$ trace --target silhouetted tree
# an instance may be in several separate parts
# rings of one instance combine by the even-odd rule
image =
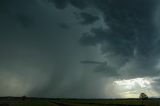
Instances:
[[[25,101],[26,100],[26,96],[22,96],[22,100]]]
[[[144,100],[147,100],[148,98],[148,97],[145,93],[141,93],[139,97],[142,101],[142,105],[144,105]]]
[[[143,100],[147,100],[148,98],[148,97],[145,93],[141,93],[139,97],[139,98]]]

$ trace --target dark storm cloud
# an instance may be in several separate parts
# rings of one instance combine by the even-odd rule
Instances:
[[[0,20],[1,24],[0,27],[0,43],[0,48],[1,52],[0,55],[1,59],[0,64],[1,62],[1,67],[0,72],[3,77],[1,80],[1,86],[5,86],[5,84],[8,84],[9,90],[3,90],[0,94],[1,96],[8,95],[13,95],[18,96],[26,94],[26,95],[37,96],[33,93],[37,88],[41,89],[40,91],[44,91],[42,89],[53,88],[53,86],[51,87],[53,80],[59,80],[53,84],[57,86],[65,79],[65,73],[58,71],[53,70],[67,70],[69,66],[62,59],[66,59],[68,50],[65,52],[64,48],[68,48],[62,45],[61,42],[68,43],[67,38],[62,37],[64,33],[59,33],[64,31],[62,29],[58,28],[57,24],[59,20],[53,19],[57,16],[52,15],[52,10],[48,8],[45,4],[42,5],[43,2],[35,0],[15,0],[14,2],[11,0],[6,0],[5,2],[1,1],[1,5],[6,5],[1,7],[1,15]],[[13,92],[12,89],[17,89],[13,87],[21,88],[21,87],[25,82],[28,87],[26,91],[22,89],[17,92]],[[60,68],[60,63],[62,65],[65,64],[64,69]],[[39,92],[39,95],[44,96],[42,92]],[[49,72],[52,77],[48,76]],[[12,80],[16,80],[16,82],[12,82]],[[55,76],[59,76],[59,79]],[[66,40],[64,42],[63,38]],[[43,77],[43,80],[40,79]],[[5,73],[5,75],[2,74]],[[23,76],[23,78],[20,77]],[[4,94],[1,93],[4,92]]]
[[[158,37],[159,36],[155,34],[156,32],[155,27],[153,23],[153,14],[156,8],[157,0],[149,1],[151,0],[140,0],[142,1],[136,0],[132,1],[124,0],[106,0],[98,1],[99,0],[95,1],[95,6],[103,13],[103,17],[105,21],[105,24],[110,28],[106,29],[98,28],[93,28],[91,31],[92,34],[89,34],[82,36],[81,40],[80,40],[82,44],[87,45],[91,45],[102,44],[101,49],[104,54],[110,54],[111,58],[113,55],[113,59],[117,60],[120,56],[121,62],[114,64],[120,64],[119,68],[122,67],[132,60],[139,62],[134,64],[140,64],[134,69],[132,70],[137,70],[137,71],[132,72],[136,74],[138,70],[142,70],[141,71],[141,75],[143,76],[152,75],[156,75],[157,70],[154,69],[154,67],[157,63],[157,57],[159,57],[160,52],[159,48],[156,43],[155,45],[155,41]],[[152,70],[156,70],[154,72],[150,71]]]
[[[99,28],[97,29],[93,28],[91,32],[92,32],[94,36],[90,35],[84,36],[81,39],[82,42],[90,44],[96,44],[105,41],[111,46],[105,50],[105,46],[103,49],[103,52],[107,51],[111,51],[110,50],[107,49],[111,49],[112,52],[116,53],[120,53],[122,56],[129,57],[133,57],[134,55],[134,51],[137,51],[137,55],[140,56],[144,55],[144,57],[148,56],[150,57],[152,53],[156,53],[157,51],[154,44],[154,40],[156,39],[156,35],[154,35],[155,27],[152,20],[154,18],[152,17],[156,6],[157,0],[150,1],[150,0],[145,1],[143,0],[139,1],[139,0],[132,1],[124,0],[120,1],[116,0],[100,0],[102,1],[97,0],[88,1],[88,0],[85,2],[90,2],[87,6],[93,5],[99,9],[103,14],[104,19],[106,23],[109,27],[109,30],[104,30]],[[75,0],[76,3],[77,1],[77,5],[72,4],[73,6],[78,7],[78,3],[80,6],[84,1]],[[86,20],[89,20],[88,15],[81,14],[81,15],[86,16],[84,23],[89,22]]]
[[[95,34],[89,38],[89,36],[86,36],[86,40],[88,39],[92,39],[92,41],[90,42],[97,43],[101,43],[101,41],[107,41],[112,46],[113,51],[118,52],[127,56],[129,55],[133,55],[133,48],[137,46],[138,52],[141,54],[145,55],[149,55],[152,50],[148,50],[153,48],[151,42],[152,44],[153,39],[155,39],[154,33],[154,27],[152,23],[152,13],[155,6],[156,5],[150,5],[154,3],[150,1],[143,1],[145,0],[139,1],[132,1],[132,2],[125,0],[121,1],[115,0],[109,2],[108,0],[105,3],[105,1],[97,3],[99,7],[104,14],[104,18],[106,23],[109,27],[109,30],[96,29],[92,29],[92,32]],[[84,36],[83,36],[84,42],[85,40]]]
[[[83,32],[83,27],[79,28],[78,22],[73,12],[78,10],[70,6],[62,11],[58,10],[53,6],[49,6],[48,1],[42,0],[2,0],[0,6],[1,10],[0,25],[0,59],[1,57],[0,64],[0,96],[20,96],[25,95],[30,96],[53,97],[73,97],[90,98],[112,96],[111,92],[106,92],[106,88],[111,89],[110,85],[105,83],[109,80],[101,78],[101,76],[93,72],[94,69],[84,65],[84,66],[78,62],[83,59],[90,58],[94,57],[94,55],[92,51],[86,52],[80,48],[78,41],[79,38]],[[70,1],[69,3],[74,5],[80,9],[86,8],[86,1]],[[55,1],[57,2],[56,7],[61,9],[67,7],[67,2]],[[71,25],[68,30],[67,25]],[[84,55],[84,58],[80,57]],[[16,88],[17,92],[14,92]],[[7,86],[8,89],[4,88]]]
[[[0,81],[2,87],[0,91],[0,95],[10,94],[11,95],[23,95],[47,97],[79,97],[84,98],[101,97],[113,97],[111,96],[119,97],[113,89],[112,82],[113,82],[112,77],[115,81],[116,77],[127,78],[159,75],[159,70],[154,69],[155,66],[159,57],[159,50],[158,46],[160,42],[156,39],[157,37],[154,25],[152,21],[152,14],[156,6],[155,3],[156,0],[136,0],[132,1],[126,0],[45,0],[1,0],[0,3],[0,11],[1,15],[0,20],[0,59],[0,76],[1,74]],[[102,55],[104,56],[104,62],[94,61],[87,61],[90,60],[97,60],[96,55],[91,51],[89,52],[84,49],[86,45],[96,46],[100,46]],[[98,16],[104,19],[107,28],[92,28],[92,23],[98,20]],[[73,13],[77,11],[82,17],[84,26],[75,23],[78,21]],[[91,10],[84,10],[93,8],[99,10],[101,17],[96,14],[92,16],[93,12],[90,13]],[[88,60],[80,63],[91,64],[96,64],[92,67],[78,63],[81,60]],[[15,93],[12,89],[18,89],[20,93]],[[80,38],[81,33],[86,33],[86,31],[91,30]],[[54,5],[50,6],[47,1],[54,3]],[[79,38],[82,45],[78,45]],[[81,27],[88,25],[84,29]],[[5,89],[6,84],[9,89]],[[23,89],[25,85],[25,89]]]
[[[92,24],[100,18],[98,16],[94,16],[94,15],[87,13],[83,12],[81,13],[80,14],[81,18],[82,16],[82,20],[81,24],[83,25],[87,25]]]

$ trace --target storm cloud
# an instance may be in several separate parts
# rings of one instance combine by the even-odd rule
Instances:
[[[120,63],[117,63],[119,68],[123,66],[131,61],[137,61],[138,67],[144,67],[146,72],[144,72],[144,75],[149,74],[154,74],[156,75],[158,73],[153,73],[149,70],[154,70],[153,68],[157,63],[157,59],[159,56],[159,48],[157,44],[160,42],[155,40],[160,36],[156,33],[155,26],[153,23],[153,14],[155,10],[157,0],[150,2],[152,1],[146,0],[148,1],[138,1],[138,0],[131,2],[126,0],[120,1],[114,0],[112,1],[107,1],[99,2],[101,3],[96,2],[99,9],[103,12],[103,16],[106,24],[109,28],[108,29],[94,28],[90,31],[94,34],[92,35],[83,35],[80,41],[84,43],[82,44],[89,45],[101,44],[101,49],[103,53],[114,57],[118,56],[120,59]]]
[[[159,57],[160,52],[159,45],[160,47],[159,26],[158,27],[159,19],[159,4],[158,0],[136,0],[132,1],[124,0],[13,0],[0,0],[0,11],[1,15],[0,20],[0,59],[0,87],[0,96],[20,96],[24,95],[45,97],[88,98],[104,98],[121,97],[118,91],[114,88],[113,81],[124,78],[128,79],[142,77],[147,77],[154,78],[159,76]],[[159,87],[156,79],[153,86],[157,92]]]
[[[159,76],[159,69],[155,68],[157,65],[159,61],[159,52],[160,54],[159,44],[160,40],[159,39],[159,33],[157,29],[157,27],[155,23],[155,19],[156,16],[155,11],[160,11],[156,9],[159,5],[159,2],[156,0],[151,1],[149,0],[140,0],[142,1],[137,0],[133,1],[124,0],[118,1],[120,0],[102,0],[100,1],[96,0],[92,0],[88,6],[89,7],[98,9],[102,14],[105,23],[107,27],[107,28],[98,27],[98,28],[93,27],[90,31],[91,32],[86,33],[81,37],[80,42],[83,46],[93,46],[100,45],[102,54],[106,56],[106,61],[114,68],[114,72],[115,70],[124,77],[128,78],[143,77],[148,77]],[[110,70],[112,69],[105,68],[106,74],[108,71],[106,70]],[[78,6],[72,5],[76,7]],[[159,23],[159,21],[156,21],[157,22]]]

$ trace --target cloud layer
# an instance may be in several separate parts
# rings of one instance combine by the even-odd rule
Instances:
[[[136,0],[132,1],[124,0],[13,0],[0,0],[0,14],[1,12],[0,23],[0,59],[0,77],[1,89],[0,96],[10,95],[19,96],[23,95],[47,97],[66,97],[91,98],[120,97],[117,91],[113,89],[113,82],[118,79],[125,78],[127,79],[141,77],[155,77],[159,76],[159,56],[160,51],[159,47],[160,41],[159,36],[158,17],[159,5],[158,0]],[[156,83],[152,86],[158,91],[158,83]],[[17,88],[20,92],[12,92]],[[5,89],[6,85],[9,89]]]

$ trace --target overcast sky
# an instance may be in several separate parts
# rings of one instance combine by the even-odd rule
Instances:
[[[160,34],[160,5],[159,0],[0,0],[0,80],[0,96],[23,96],[23,95],[40,97],[91,98],[113,98],[134,97],[138,97],[140,92],[144,92],[150,96],[155,97],[160,97]]]

